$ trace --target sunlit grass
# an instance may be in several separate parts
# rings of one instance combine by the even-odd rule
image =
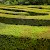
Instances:
[[[18,36],[21,37],[19,36],[25,37],[38,38],[39,34],[42,33],[42,34],[45,33],[46,34],[49,29],[50,31],[49,27],[50,29],[50,27],[46,26],[48,27],[44,26],[30,26],[24,25],[26,26],[22,25],[6,25],[1,23],[0,26],[0,34],[3,33],[1,34],[10,35]],[[39,37],[42,38],[44,37]],[[46,38],[45,36],[44,38]]]

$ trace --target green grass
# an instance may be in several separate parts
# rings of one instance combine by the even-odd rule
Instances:
[[[4,6],[0,6],[0,50],[49,50],[50,48],[50,7],[49,5],[45,6],[47,5],[42,6],[44,5],[30,5],[26,6],[22,5],[24,6],[20,5],[10,6],[2,5]]]

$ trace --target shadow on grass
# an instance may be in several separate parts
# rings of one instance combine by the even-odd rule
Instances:
[[[27,7],[30,8],[35,8],[42,9],[46,9],[50,10],[50,8],[46,8],[40,7]]]
[[[1,10],[5,10],[17,12],[27,12],[24,10],[15,9],[5,8],[0,8]]]
[[[19,10],[21,9],[17,10],[19,9],[10,9],[4,8],[0,8],[0,9],[5,10],[16,12],[27,12],[29,14],[25,14],[23,15],[29,16],[33,16],[44,15],[50,15],[47,13],[40,13],[32,12],[24,10]],[[7,14],[18,15],[22,15],[24,14],[12,13],[4,12],[6,13],[2,12],[0,12],[1,13]]]
[[[49,12],[50,12],[50,11],[46,11]]]
[[[36,16],[40,15],[44,16],[45,15],[50,15],[47,13],[40,13],[32,12],[28,12],[30,16]]]
[[[5,14],[16,15],[20,15],[31,16],[35,16],[44,15],[42,16],[46,15],[50,15],[47,13],[42,13],[30,12],[26,12],[29,14],[25,14],[15,13],[16,12],[12,13],[4,12],[6,13],[2,12],[0,12],[0,13]]]
[[[43,9],[43,7],[27,7],[30,8],[36,8]]]
[[[0,50],[49,50],[50,48],[50,39],[42,39],[44,38],[38,39],[36,39],[32,38],[34,39],[27,37],[16,37],[12,35],[1,35],[0,33]]]
[[[50,20],[44,20],[32,19],[24,19],[12,18],[0,17],[0,22],[2,23],[15,25],[24,25],[37,26],[50,26]]]

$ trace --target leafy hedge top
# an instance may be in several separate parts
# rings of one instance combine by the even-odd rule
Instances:
[[[23,4],[50,4],[50,0],[0,0],[0,3],[8,5],[12,5]]]

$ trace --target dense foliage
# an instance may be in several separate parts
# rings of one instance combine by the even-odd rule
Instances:
[[[50,0],[0,0],[0,3],[8,5],[12,5],[23,4],[27,4],[25,5],[32,4],[50,4]]]

